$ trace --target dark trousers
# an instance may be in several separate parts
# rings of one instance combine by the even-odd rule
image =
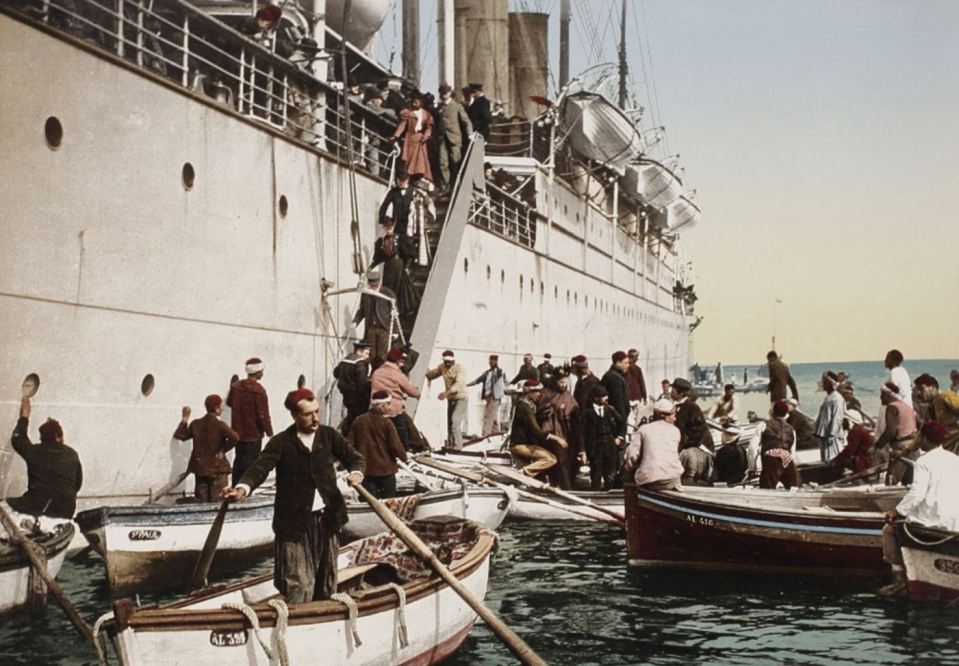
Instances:
[[[195,475],[195,497],[198,502],[216,502],[220,501],[220,492],[227,486],[228,478],[228,474],[224,473],[211,476],[203,476]]]
[[[347,413],[339,426],[339,430],[344,437],[347,437],[351,426],[354,420],[365,412],[364,410],[354,409],[347,408]]]
[[[238,442],[235,448],[235,454],[232,475],[232,485],[236,486],[242,476],[249,467],[255,462],[259,455],[261,450],[261,441],[253,442]]]
[[[783,467],[782,460],[775,456],[770,456],[764,455],[762,458],[762,470],[760,478],[760,488],[767,489],[775,489],[780,480],[786,489],[799,486],[799,480],[798,473],[794,460],[788,466]]]
[[[396,478],[395,474],[383,476],[377,476],[365,475],[361,484],[365,488],[378,499],[386,499],[396,497]]]
[[[402,413],[390,418],[395,427],[401,442],[407,452],[411,452],[410,435],[406,418],[405,419]]]
[[[295,604],[326,599],[336,592],[337,574],[337,560],[339,544],[338,534],[324,518],[323,512],[315,512],[312,517],[307,529],[297,540],[275,540],[274,585],[289,604]]]
[[[589,460],[590,466],[591,490],[608,490],[613,487],[617,469],[618,457],[617,446],[611,441],[593,443],[592,454]]]

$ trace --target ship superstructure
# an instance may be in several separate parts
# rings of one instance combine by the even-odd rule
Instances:
[[[332,369],[342,356],[376,235],[376,213],[397,162],[389,138],[394,123],[344,94],[342,72],[372,81],[390,74],[350,42],[349,26],[318,25],[315,15],[289,6],[271,43],[244,33],[250,17],[238,4],[213,2],[195,6],[178,0],[100,2],[96,0],[0,1],[0,43],[4,64],[0,121],[4,130],[2,209],[4,263],[0,267],[1,364],[11,416],[17,387],[36,393],[34,417],[56,416],[85,465],[84,499],[98,500],[149,493],[184,471],[190,446],[171,439],[182,404],[199,405],[208,393],[225,393],[248,355],[264,358],[274,424],[286,427],[281,398],[294,386],[328,387]],[[478,375],[493,352],[509,370],[528,351],[564,358],[584,352],[600,370],[614,349],[637,347],[650,380],[685,373],[691,303],[681,273],[675,233],[699,216],[670,169],[643,156],[642,136],[616,108],[586,91],[567,90],[551,105],[536,104],[536,117],[499,122],[488,146],[472,143],[451,198],[423,203],[416,214],[431,260],[415,272],[423,303],[407,336],[421,356],[410,377],[423,385],[423,372],[445,347],[456,350],[459,362]],[[445,432],[445,407],[428,388],[416,411],[417,424],[438,447]],[[22,461],[7,453],[1,493],[16,494],[25,486]],[[638,149],[610,160],[582,150],[624,138]],[[611,120],[612,135],[591,136],[596,118]],[[489,160],[504,178],[491,183],[482,166]],[[337,422],[333,400],[326,420]]]

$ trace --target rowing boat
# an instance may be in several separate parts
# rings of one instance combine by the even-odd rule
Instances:
[[[437,663],[453,653],[467,637],[477,616],[465,601],[392,534],[386,533],[355,542],[340,550],[339,592],[334,599],[287,606],[274,589],[271,575],[255,577],[234,584],[205,590],[169,605],[136,607],[129,598],[114,603],[114,619],[103,625],[124,666],[256,664],[425,664]],[[451,517],[434,517],[410,525],[469,591],[482,600],[486,595],[490,557],[496,542],[495,534],[477,524]]]
[[[940,600],[953,602],[959,599],[959,533],[951,532],[907,522],[901,522],[894,525],[897,542],[901,552],[907,580],[907,595],[912,599]]]
[[[0,527],[0,613],[7,612],[28,603],[33,589],[41,582],[35,581],[30,562],[20,545],[5,536],[6,532]],[[39,530],[25,530],[31,538],[37,552],[43,555],[47,564],[47,570],[52,577],[56,577],[63,563],[67,548],[75,533],[75,529],[71,521],[61,521],[50,527]]]
[[[511,502],[507,492],[498,488],[490,488],[459,484],[450,488],[390,499],[382,501],[403,520],[416,520],[434,516],[448,515],[467,519],[494,530],[498,528],[510,510]],[[348,522],[343,528],[343,535],[347,538],[364,538],[381,532],[387,528],[368,503],[361,500],[347,499]]]
[[[109,585],[114,592],[182,586],[195,566],[220,504],[216,502],[185,504],[99,507],[78,513],[75,519],[88,542],[104,559]],[[211,573],[215,577],[244,568],[272,553],[274,537],[271,525],[274,497],[256,495],[252,498],[231,504],[226,516]]]
[[[747,488],[691,487],[670,491],[651,491],[637,488],[631,483],[625,487],[628,561],[631,566],[648,567],[668,566],[699,569],[769,571],[827,575],[881,575],[889,570],[882,558],[881,536],[884,518],[883,511],[894,506],[906,491],[902,488],[870,487],[788,491]]]

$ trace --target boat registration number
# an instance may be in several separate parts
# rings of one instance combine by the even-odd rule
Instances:
[[[241,646],[246,644],[248,640],[248,634],[246,630],[235,631],[215,630],[210,633],[210,644],[217,647],[228,647]]]
[[[947,559],[934,559],[934,567],[939,571],[955,575],[959,575],[959,561]]]
[[[154,529],[136,529],[129,532],[128,536],[131,541],[146,541],[159,539],[162,531]]]
[[[686,521],[693,524],[697,525],[710,526],[714,526],[715,522],[713,519],[689,514],[685,514]]]

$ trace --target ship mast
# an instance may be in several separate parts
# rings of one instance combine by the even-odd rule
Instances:
[[[418,88],[420,79],[419,36],[419,0],[403,0],[402,7],[402,62],[404,78],[413,82]]]
[[[569,80],[569,65],[570,61],[569,52],[569,30],[571,18],[571,0],[561,0],[560,9],[560,52],[559,75],[559,85],[560,89],[564,88],[567,84]]]
[[[620,33],[619,56],[619,97],[618,101],[620,109],[625,109],[626,105],[627,89],[626,85],[627,69],[626,42],[626,0],[621,0],[621,14]]]
[[[445,83],[451,86],[455,86],[454,77],[454,66],[455,60],[454,43],[455,17],[454,0],[438,0],[437,7],[440,38],[439,51],[439,65],[440,83]]]

